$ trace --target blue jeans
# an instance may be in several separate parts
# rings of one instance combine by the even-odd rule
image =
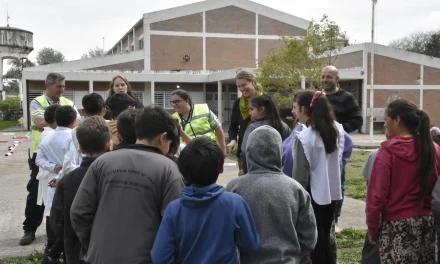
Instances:
[[[341,186],[342,200],[336,201],[335,217],[335,221],[336,225],[338,223],[338,219],[341,215],[343,202],[344,201],[345,187],[345,174],[346,174],[345,170],[345,166],[342,167],[341,178]]]

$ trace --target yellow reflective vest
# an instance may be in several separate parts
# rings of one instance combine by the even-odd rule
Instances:
[[[188,117],[188,120],[184,120],[177,112],[173,114],[173,117],[177,118],[184,131],[191,137],[191,139],[201,136],[206,136],[218,142],[215,132],[212,128],[219,122],[217,118],[214,118],[214,115],[212,115],[207,104],[195,104],[192,108],[192,112],[190,117]],[[181,138],[181,143],[183,144],[185,143]]]
[[[39,140],[42,133],[42,132],[38,130],[32,118],[31,119],[31,128],[33,144],[33,152],[37,154]],[[42,106],[42,109],[37,110],[31,113],[30,114],[31,117],[35,115],[42,115],[44,116],[45,109],[50,106],[50,105],[45,95],[44,94],[34,99],[35,100]],[[74,106],[74,103],[70,100],[62,96],[61,96],[59,100],[59,104],[63,106],[67,105],[70,106]]]

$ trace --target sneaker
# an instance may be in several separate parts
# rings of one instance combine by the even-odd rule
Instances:
[[[335,233],[336,235],[340,235],[342,233],[343,229],[341,228],[336,224],[335,225]]]
[[[19,244],[22,245],[30,245],[35,239],[35,232],[25,232],[23,237],[20,240]]]

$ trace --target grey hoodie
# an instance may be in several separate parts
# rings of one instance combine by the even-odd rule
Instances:
[[[266,264],[273,263],[308,263],[308,255],[314,248],[317,241],[317,231],[315,218],[310,197],[306,190],[296,181],[282,173],[281,168],[282,142],[280,134],[270,126],[265,125],[254,130],[249,136],[246,152],[249,172],[245,175],[234,179],[226,186],[226,190],[239,194],[244,199],[251,209],[261,241],[260,249],[254,256],[241,256],[241,263],[262,263]]]

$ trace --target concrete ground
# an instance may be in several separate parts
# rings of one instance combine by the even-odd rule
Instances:
[[[14,153],[10,156],[3,156],[7,153],[8,146],[14,143],[13,136],[23,135],[27,132],[17,132],[13,135],[6,131],[0,131],[0,141],[8,139],[8,143],[0,143],[0,259],[17,256],[24,256],[34,252],[35,250],[42,251],[46,239],[45,234],[45,221],[39,228],[36,235],[36,241],[32,244],[28,246],[21,246],[18,244],[20,239],[23,234],[22,225],[27,194],[26,185],[29,179],[30,172],[27,163],[28,148],[32,147],[32,138],[20,140],[22,142],[15,148]],[[346,198],[344,204],[342,215],[340,219],[340,226],[343,228],[351,227],[365,229],[365,202],[349,198]],[[238,172],[238,167],[234,165],[234,160],[227,159],[224,173],[220,175],[218,183],[225,186],[231,179],[235,178]]]

